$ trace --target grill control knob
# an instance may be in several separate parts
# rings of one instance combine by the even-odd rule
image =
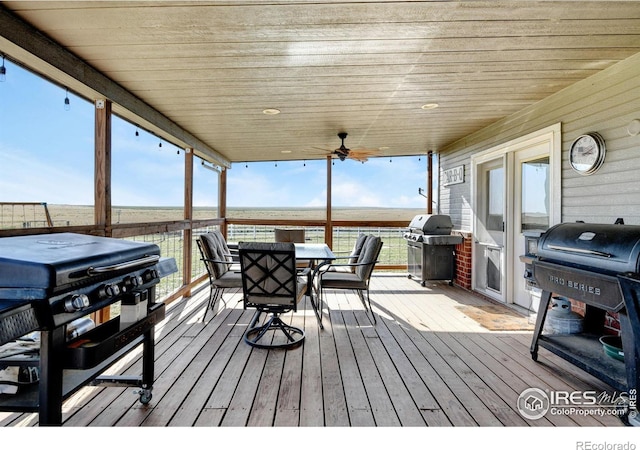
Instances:
[[[159,278],[158,272],[154,269],[149,269],[143,273],[142,277],[144,281],[145,282],[149,282],[155,280]]]
[[[74,294],[65,300],[64,304],[64,308],[65,312],[69,312],[70,313],[79,311],[86,307],[90,305],[89,297],[84,294]]]
[[[110,285],[104,285],[100,287],[98,291],[98,295],[100,299],[105,299],[109,298],[114,297],[120,294],[120,289],[118,285],[116,284],[112,284]]]
[[[141,276],[127,276],[124,280],[124,285],[127,289],[131,289],[139,286],[143,284],[143,280]]]

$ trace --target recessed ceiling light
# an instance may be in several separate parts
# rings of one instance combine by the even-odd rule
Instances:
[[[280,113],[280,110],[273,108],[263,109],[263,114],[268,115],[276,115]]]
[[[437,103],[428,103],[423,105],[420,107],[424,110],[428,110],[437,108],[440,105]]]
[[[289,154],[293,152],[290,150],[281,150],[281,153],[285,154]]]

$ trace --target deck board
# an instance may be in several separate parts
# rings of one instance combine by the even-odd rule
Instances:
[[[342,291],[326,291],[322,330],[307,300],[300,303],[298,311],[283,318],[305,329],[306,338],[302,346],[285,351],[251,348],[242,337],[254,313],[242,308],[240,292],[225,292],[227,303],[201,321],[208,296],[208,286],[195,291],[192,297],[168,305],[166,319],[156,328],[155,377],[151,404],[141,405],[132,387],[85,387],[68,399],[63,406],[63,426],[82,427],[211,427],[248,426],[325,427],[528,426],[538,427],[623,426],[619,418],[607,416],[548,415],[538,420],[527,420],[518,413],[516,402],[520,393],[531,386],[551,390],[615,392],[610,386],[542,348],[536,363],[529,354],[532,331],[491,332],[463,314],[456,306],[485,304],[486,300],[445,283],[433,282],[423,286],[401,274],[378,274],[372,278],[371,297],[377,324],[355,294]],[[133,351],[111,368],[108,373],[140,374],[140,351]],[[0,413],[0,426],[20,427],[37,425],[37,414],[4,413]]]

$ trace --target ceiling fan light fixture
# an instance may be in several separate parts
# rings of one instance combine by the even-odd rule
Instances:
[[[434,109],[439,107],[439,104],[437,103],[428,103],[421,106],[421,109],[425,110],[429,110]]]

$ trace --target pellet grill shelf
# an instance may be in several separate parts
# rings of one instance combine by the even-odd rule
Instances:
[[[538,341],[539,346],[548,350],[610,385],[621,392],[627,391],[627,382],[624,362],[617,360],[606,355],[597,335],[586,333],[579,334],[563,334],[541,335]]]

